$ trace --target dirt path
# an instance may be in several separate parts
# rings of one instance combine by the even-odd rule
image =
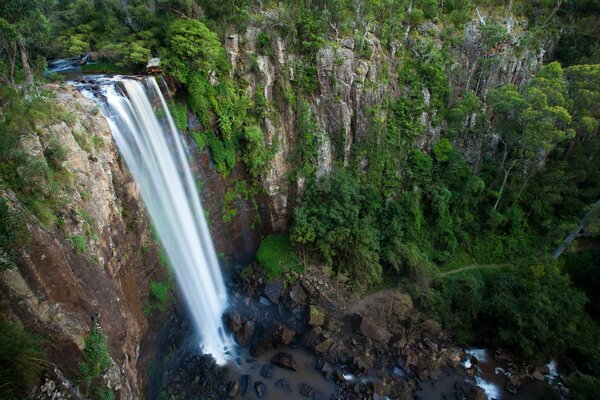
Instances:
[[[441,278],[446,276],[451,275],[470,270],[481,269],[503,268],[504,267],[510,266],[510,264],[506,263],[502,264],[487,264],[483,265],[477,264],[473,264],[449,271],[444,272],[440,274]]]

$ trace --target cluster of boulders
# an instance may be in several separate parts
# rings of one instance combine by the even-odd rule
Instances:
[[[406,323],[387,324],[351,310],[344,312],[307,277],[291,273],[278,280],[269,282],[256,270],[233,284],[234,303],[224,316],[225,324],[241,347],[248,347],[253,357],[258,357],[281,345],[300,345],[314,353],[316,358],[315,366],[325,378],[336,383],[340,389],[334,398],[345,399],[368,399],[383,396],[394,398],[412,398],[421,382],[441,376],[444,370],[458,366],[464,353],[426,321],[418,322],[414,314],[408,317]],[[237,381],[230,385],[230,396],[237,397],[252,385]],[[300,391],[313,398],[319,398],[307,383]],[[260,395],[263,387],[257,382],[254,390]],[[282,366],[281,360],[273,358],[272,364]]]

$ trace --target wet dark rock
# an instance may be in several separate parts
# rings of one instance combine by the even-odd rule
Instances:
[[[238,393],[240,388],[240,383],[238,382],[229,382],[228,386],[227,387],[227,391],[228,395],[230,398],[234,398]]]
[[[471,364],[471,365],[478,366],[479,364],[479,362],[476,356],[475,355],[471,355],[469,360]]]
[[[293,339],[296,333],[294,330],[284,327],[281,331],[281,340],[282,344],[290,344]]]
[[[176,360],[171,368],[165,371],[163,379],[164,384],[163,388],[169,397],[172,395],[176,395],[181,398],[224,399],[228,397],[229,389],[234,389],[223,383],[227,381],[226,374],[226,369],[217,366],[212,356],[189,353],[174,356]]]
[[[260,374],[263,377],[267,379],[272,379],[274,375],[274,371],[275,367],[273,365],[269,364],[265,364],[262,368]]]
[[[260,304],[264,306],[270,306],[272,304],[270,300],[267,298],[263,296],[260,296],[259,301]]]
[[[291,354],[282,352],[278,352],[271,360],[271,363],[280,367],[294,371],[298,370],[297,364]]]
[[[323,332],[322,328],[317,326],[317,327],[312,328],[307,334],[302,335],[302,344],[307,347],[313,347],[321,341],[322,333]]]
[[[291,290],[289,294],[291,300],[296,304],[303,304],[306,300],[306,296],[303,289],[300,285],[296,284]]]
[[[250,375],[242,375],[240,379],[240,389],[242,397],[246,396],[247,393],[252,379]]]
[[[278,300],[281,295],[282,286],[283,286],[281,281],[276,281],[274,282],[266,285],[264,289],[264,293],[269,300],[274,303]]]
[[[299,392],[302,396],[310,398],[312,398],[315,392],[315,391],[310,385],[303,383],[302,382],[299,386]]]
[[[326,379],[330,379],[331,378],[333,373],[333,369],[332,365],[326,362],[322,367],[321,370],[323,373]]]
[[[372,339],[383,344],[387,344],[389,340],[391,335],[386,329],[376,325],[368,319],[360,315],[354,315],[358,322],[357,325],[356,332],[364,336]]]
[[[339,385],[340,385],[346,382],[344,375],[341,370],[335,370],[333,374],[333,378],[335,383]]]
[[[467,376],[471,377],[472,379],[475,376],[478,370],[476,369],[478,368],[473,366],[466,369]]]
[[[326,339],[315,346],[314,348],[317,353],[323,353],[328,351],[332,346],[334,342],[334,340],[330,338],[331,339]]]
[[[261,381],[259,381],[255,383],[255,389],[259,398],[262,398],[264,395],[266,391],[266,385]]]
[[[505,386],[506,390],[510,393],[516,395],[518,391],[518,387],[520,386],[519,378],[513,375],[508,375],[507,378]]]
[[[240,313],[234,310],[225,313],[223,318],[226,326],[231,332],[235,333],[239,331],[241,329],[242,325],[242,318]]]
[[[468,393],[467,398],[467,400],[488,400],[488,398],[485,392],[482,388],[478,386],[473,386]]]
[[[540,371],[535,371],[532,375],[532,377],[536,380],[540,381],[544,381],[545,379],[544,374]]]
[[[293,391],[288,382],[285,378],[281,378],[283,379],[280,379],[275,382],[275,386],[283,391],[288,394],[291,394]]]
[[[238,344],[243,347],[247,347],[251,342],[255,329],[255,323],[252,321],[247,321],[236,333],[235,338]]]

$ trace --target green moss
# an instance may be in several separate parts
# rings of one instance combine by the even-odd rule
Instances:
[[[262,240],[257,253],[256,258],[262,267],[267,273],[271,277],[281,276],[284,272],[289,271],[303,272],[303,267],[300,261],[292,249],[288,234],[282,232],[281,234],[269,235]]]

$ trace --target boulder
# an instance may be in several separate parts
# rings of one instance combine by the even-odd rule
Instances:
[[[317,306],[313,305],[310,305],[309,312],[309,325],[314,326],[321,326],[324,324],[325,320],[325,311],[321,308]]]
[[[274,282],[266,285],[264,289],[264,293],[267,298],[272,302],[275,303],[279,298],[281,294],[282,285],[282,281],[276,281]]]
[[[329,350],[335,341],[331,338],[327,339],[326,339],[315,346],[314,348],[317,353],[323,353]]]
[[[293,391],[288,382],[285,378],[281,378],[283,379],[280,379],[275,382],[275,386],[280,389],[287,394],[291,394]]]
[[[240,383],[238,382],[229,382],[227,389],[228,396],[231,398],[235,398],[238,393],[240,388]]]
[[[252,379],[250,375],[242,375],[240,379],[240,385],[239,387],[242,398],[246,396],[249,387]]]
[[[280,367],[294,371],[298,371],[298,366],[291,354],[282,352],[280,352],[271,358],[271,363]]]
[[[306,296],[303,289],[300,285],[297,284],[290,290],[289,295],[291,300],[296,304],[304,304],[305,300],[306,300]]]
[[[148,62],[146,68],[148,74],[152,74],[161,73],[162,71],[161,66],[161,62],[160,58],[151,58]]]
[[[344,47],[349,48],[347,49],[353,50],[355,46],[355,43],[353,38],[346,38],[341,40],[340,44]]]
[[[380,343],[385,345],[389,340],[391,335],[386,329],[376,325],[368,319],[360,315],[356,314],[358,321],[356,332],[364,336],[372,339]]]
[[[485,392],[481,387],[477,386],[473,386],[470,390],[467,395],[467,399],[470,400],[488,400],[488,397]]]
[[[257,394],[259,398],[262,398],[264,395],[266,390],[266,386],[263,382],[259,381],[255,383],[255,389]]]
[[[255,323],[252,321],[247,321],[236,333],[235,338],[238,344],[242,347],[247,347],[251,342],[255,329]]]
[[[475,355],[471,355],[469,360],[471,364],[471,365],[476,366],[480,365],[479,364],[479,362],[476,356]]]
[[[333,368],[331,364],[326,362],[325,362],[321,370],[323,373],[326,379],[330,379],[332,376],[333,372]]]
[[[281,331],[281,340],[282,344],[288,344],[292,341],[294,337],[296,332],[294,330],[284,327]]]
[[[536,370],[532,375],[534,379],[540,381],[544,381],[545,379],[545,378],[542,372],[538,370]]]
[[[265,364],[261,369],[260,375],[265,378],[268,379],[272,379],[274,375],[274,366],[271,364]]]
[[[310,385],[303,383],[302,382],[299,386],[299,392],[302,396],[310,398],[313,398],[315,391]]]
[[[241,314],[237,311],[236,310],[232,310],[225,313],[223,318],[225,323],[225,325],[231,332],[235,333],[239,331],[242,326],[242,319]]]

